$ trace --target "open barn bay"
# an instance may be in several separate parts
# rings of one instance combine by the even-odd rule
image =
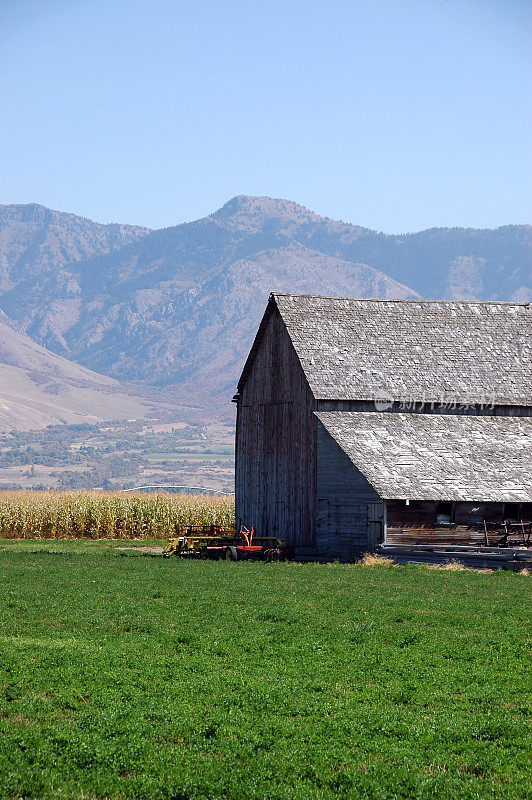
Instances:
[[[530,686],[526,636],[529,631],[530,577],[509,572],[485,573],[405,567],[194,562],[157,558],[105,541],[3,541],[0,547],[0,576],[3,610],[0,619],[0,797],[5,798],[73,799],[136,798],[155,800],[387,798],[524,798],[530,785]]]

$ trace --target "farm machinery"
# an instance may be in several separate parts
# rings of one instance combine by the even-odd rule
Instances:
[[[269,562],[288,559],[289,552],[285,541],[275,537],[256,536],[253,526],[250,530],[242,525],[238,530],[212,525],[210,526],[188,526],[184,534],[170,540],[163,554],[167,557],[176,556],[188,558],[211,559],[222,559],[233,561],[248,559],[261,560]]]

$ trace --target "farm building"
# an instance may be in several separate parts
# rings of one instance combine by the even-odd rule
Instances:
[[[444,542],[466,545],[529,544],[532,519],[532,305],[513,303],[363,300],[272,294],[238,384],[236,446],[236,524],[253,525],[260,534],[286,538],[298,556],[350,558],[385,544],[425,544]]]

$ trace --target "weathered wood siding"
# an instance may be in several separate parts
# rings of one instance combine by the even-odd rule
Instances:
[[[437,502],[431,501],[412,501],[407,506],[404,500],[387,500],[387,517],[388,529],[397,528],[430,528],[436,525]],[[489,502],[483,503],[456,502],[454,506],[454,522],[460,525],[479,524],[486,520],[486,522],[503,522],[505,504]],[[523,521],[532,521],[532,504],[523,503],[519,505]]]
[[[383,517],[384,505],[376,491],[351,461],[322,423],[318,421],[317,435],[317,520],[316,541],[318,553],[339,558],[349,558],[360,554],[377,544],[375,532],[375,520]],[[375,502],[379,505],[382,513],[376,513]]]
[[[387,500],[386,504],[387,508],[387,518],[386,541],[390,544],[424,543],[463,540],[465,544],[470,540],[470,544],[485,543],[484,520],[488,527],[488,537],[496,538],[496,534],[491,532],[491,525],[499,525],[503,522],[505,504],[489,502],[482,503],[458,502],[454,504],[452,527],[437,525],[437,503],[433,501],[411,501],[407,506],[404,500]],[[524,523],[532,522],[532,504],[518,504],[520,509],[519,517]]]
[[[237,404],[236,467],[235,490],[237,524],[253,525],[259,534],[286,538],[289,544],[301,551],[314,549],[315,544],[316,458],[316,433],[315,402],[280,314],[274,309],[269,319]]]

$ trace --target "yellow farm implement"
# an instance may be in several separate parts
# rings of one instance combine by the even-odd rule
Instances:
[[[249,530],[243,526],[239,529],[225,528],[214,525],[210,526],[189,526],[184,534],[170,540],[164,552],[165,557],[176,556],[189,558],[238,560],[251,559],[268,561],[287,560],[288,556],[287,542],[276,537],[268,537],[256,536],[253,527]]]

